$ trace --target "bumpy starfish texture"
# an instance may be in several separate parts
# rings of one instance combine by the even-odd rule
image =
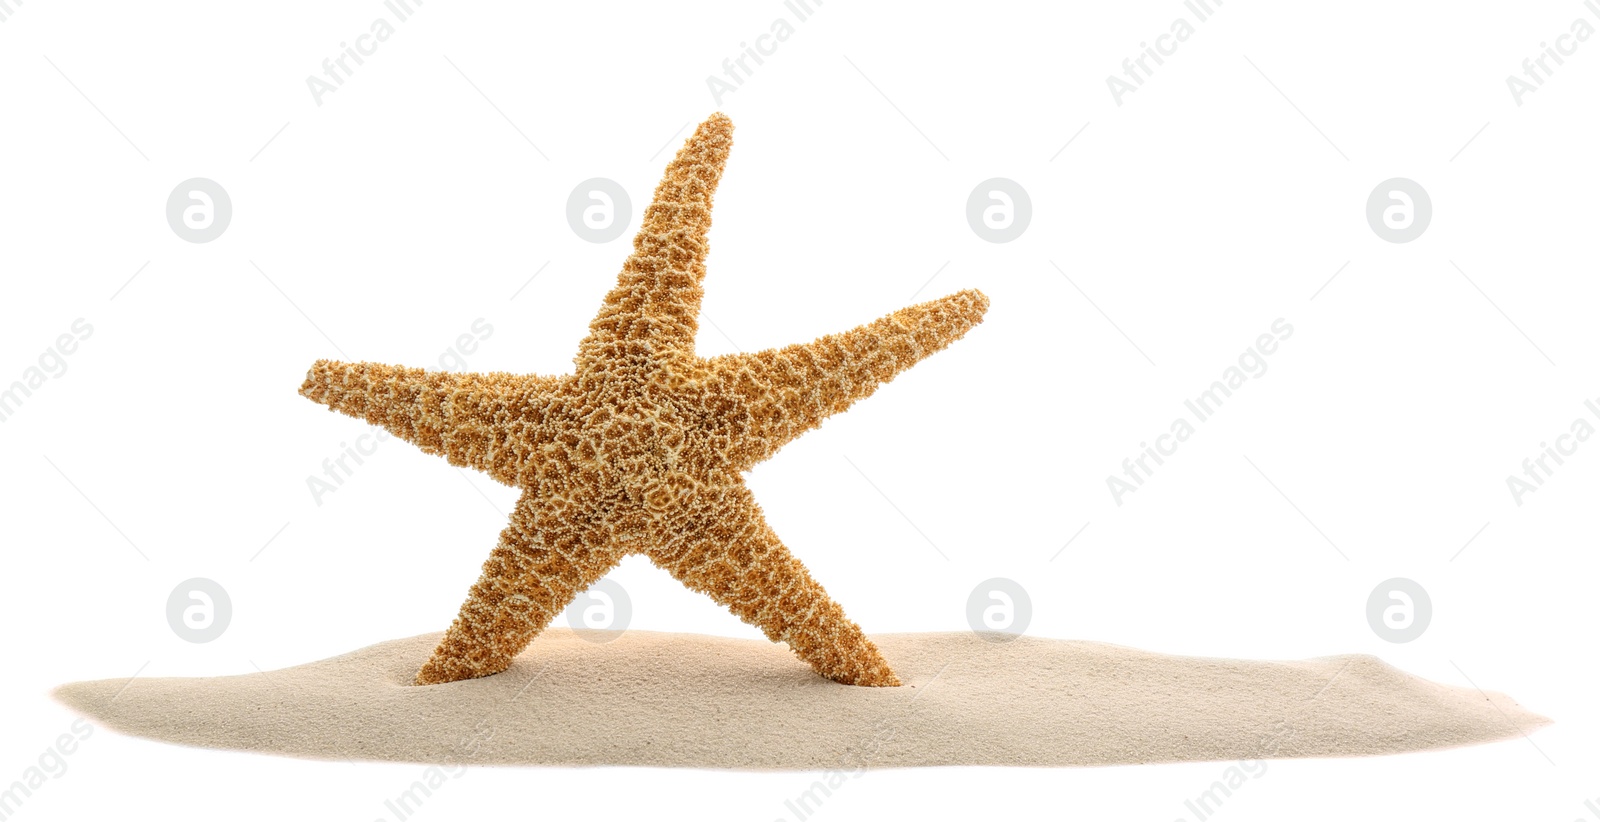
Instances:
[[[500,673],[576,596],[632,553],[642,553],[692,590],[704,593],[774,641],[782,641],[821,675],[842,683],[874,687],[901,684],[879,652],[771,530],[741,475],[806,431],[870,394],[900,372],[959,338],[982,319],[989,299],[974,289],[906,308],[853,330],[758,353],[699,358],[694,352],[713,196],[731,146],[732,122],[719,113],[702,123],[665,171],[621,273],[581,343],[571,375],[460,374],[369,363],[315,362],[299,392],[308,398],[383,428],[456,466],[476,468],[523,493],[454,623],[415,678],[423,686]]]

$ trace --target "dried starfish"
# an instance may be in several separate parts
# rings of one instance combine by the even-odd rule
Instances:
[[[523,493],[460,613],[415,679],[422,686],[500,673],[573,598],[632,553],[642,553],[688,587],[702,592],[795,653],[824,677],[851,685],[893,686],[901,684],[880,653],[773,533],[741,474],[981,322],[989,299],[974,289],[906,308],[848,332],[758,353],[699,358],[694,352],[713,196],[731,146],[732,122],[719,112],[703,122],[667,168],[620,274],[580,346],[572,375],[459,374],[369,363],[315,362],[300,390],[303,396],[383,428],[454,465],[480,470]]]

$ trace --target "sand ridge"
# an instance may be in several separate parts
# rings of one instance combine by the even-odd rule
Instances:
[[[309,758],[449,764],[576,766],[614,765],[740,769],[846,770],[939,765],[1077,766],[1186,761],[1375,755],[1451,747],[1515,738],[1550,722],[1503,695],[1429,682],[1363,654],[1292,661],[1254,661],[1163,655],[1115,645],[1028,637],[998,642],[968,632],[873,635],[902,678],[900,687],[860,688],[821,679],[782,645],[755,640],[630,630],[616,635],[549,628],[500,675],[439,685],[414,686],[414,672],[441,639],[438,633],[385,642],[333,658],[275,671],[214,678],[142,678],[70,683],[55,690],[55,698],[115,731],[172,743]]]

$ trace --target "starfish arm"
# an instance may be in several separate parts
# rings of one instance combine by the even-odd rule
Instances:
[[[744,429],[736,444],[735,462],[743,471],[769,457],[782,446],[834,414],[842,412],[918,362],[953,343],[981,321],[990,301],[980,291],[968,290],[933,301],[910,306],[853,330],[821,337],[813,342],[747,354],[727,355],[706,360],[708,394],[733,397],[733,402],[719,404],[731,423]]]
[[[611,545],[606,532],[586,526],[583,516],[574,516],[575,507],[558,498],[539,500],[531,490],[523,494],[459,614],[415,679],[418,685],[440,684],[501,673],[577,595],[602,577],[619,562],[624,553]]]
[[[641,352],[659,358],[673,351],[692,353],[702,295],[713,197],[731,146],[732,122],[719,112],[702,123],[668,166],[634,240],[634,253],[629,257],[580,346],[577,362],[580,371],[618,354],[631,355]]]
[[[444,456],[451,464],[482,470],[506,482],[518,461],[514,444],[505,441],[505,426],[496,427],[496,418],[511,404],[534,401],[551,392],[558,378],[525,377],[504,373],[460,374],[389,365],[318,360],[312,367],[300,389],[301,395],[335,410],[378,426],[430,454]]]
[[[688,587],[711,597],[744,621],[761,629],[770,640],[783,641],[819,674],[842,684],[869,686],[898,686],[900,682],[874,645],[781,542],[768,524],[749,490],[735,477],[732,482],[701,498],[693,511],[677,518],[663,547],[647,553],[652,561]]]

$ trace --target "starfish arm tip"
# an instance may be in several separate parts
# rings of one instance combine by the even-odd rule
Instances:
[[[326,359],[318,359],[310,366],[298,391],[300,395],[315,401],[321,402],[326,392],[328,374],[338,362]]]
[[[934,304],[952,307],[964,318],[975,324],[981,323],[991,304],[991,300],[985,293],[978,289],[966,289],[930,302]]]

